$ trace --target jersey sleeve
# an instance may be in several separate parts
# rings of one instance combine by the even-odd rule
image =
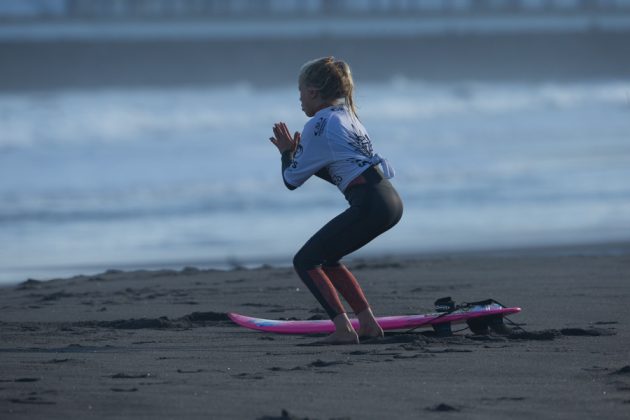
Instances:
[[[328,141],[321,126],[325,124],[325,120],[321,119],[314,124],[312,120],[308,122],[305,126],[301,136],[301,140],[289,164],[283,171],[283,177],[286,184],[295,188],[299,187],[309,178],[317,173],[332,161],[332,153],[329,146]]]

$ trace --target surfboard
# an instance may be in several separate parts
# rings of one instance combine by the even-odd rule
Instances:
[[[468,308],[455,310],[451,312],[393,316],[377,317],[377,323],[385,330],[409,329],[423,327],[432,327],[447,324],[463,323],[484,318],[502,319],[502,317],[520,312],[522,308],[516,307],[504,307],[495,303],[475,306]],[[272,333],[287,334],[313,334],[332,333],[335,329],[333,322],[329,320],[272,320],[247,316],[236,313],[228,313],[229,318],[235,323],[245,328]],[[359,323],[357,319],[350,319],[354,329],[359,329]]]

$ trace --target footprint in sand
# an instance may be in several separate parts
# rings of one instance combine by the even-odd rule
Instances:
[[[155,376],[150,373],[131,374],[123,373],[120,373],[109,376],[107,376],[113,379],[139,379],[150,378],[154,378]]]

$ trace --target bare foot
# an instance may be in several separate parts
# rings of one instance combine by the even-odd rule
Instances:
[[[315,344],[358,344],[359,340],[358,336],[346,314],[343,313],[336,316],[333,320],[336,329],[334,333],[319,341]]]
[[[333,345],[348,344],[359,344],[359,338],[356,332],[354,330],[350,331],[336,331],[323,339],[316,342],[318,344],[326,345],[327,344]]]
[[[385,336],[383,330],[377,322],[370,308],[367,309],[356,315],[360,322],[359,337],[366,338],[377,338]]]

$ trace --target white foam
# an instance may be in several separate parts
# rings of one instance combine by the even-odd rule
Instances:
[[[209,141],[221,141],[226,132],[233,132],[235,137],[246,139],[263,132],[278,119],[285,119],[299,130],[306,119],[300,113],[297,90],[293,87],[274,90],[256,90],[246,85],[224,88],[117,91],[80,91],[40,94],[0,94],[0,113],[4,129],[0,133],[0,149],[59,143],[83,144],[93,142],[171,141],[184,142],[204,136]],[[630,108],[630,82],[608,82],[584,84],[494,85],[475,83],[452,85],[429,84],[398,79],[386,84],[368,84],[361,86],[357,97],[360,115],[374,124],[425,119],[471,117],[481,115],[492,115],[573,109],[579,114],[578,108],[615,109]]]
[[[337,190],[321,182],[310,182],[296,192],[288,193],[280,181],[280,156],[268,140],[273,122],[285,120],[291,130],[299,130],[307,119],[300,111],[296,87],[261,90],[242,85],[215,89],[154,89],[130,91],[75,91],[46,94],[0,94],[0,242],[13,244],[0,253],[0,267],[21,266],[82,264],[204,258],[217,260],[235,257],[244,260],[264,256],[289,258],[313,232],[346,207]],[[394,181],[405,201],[405,216],[396,228],[366,248],[366,252],[404,251],[630,238],[630,117],[630,81],[564,84],[431,84],[398,79],[382,84],[357,84],[359,115],[367,127],[376,150],[390,160],[398,173]]]

